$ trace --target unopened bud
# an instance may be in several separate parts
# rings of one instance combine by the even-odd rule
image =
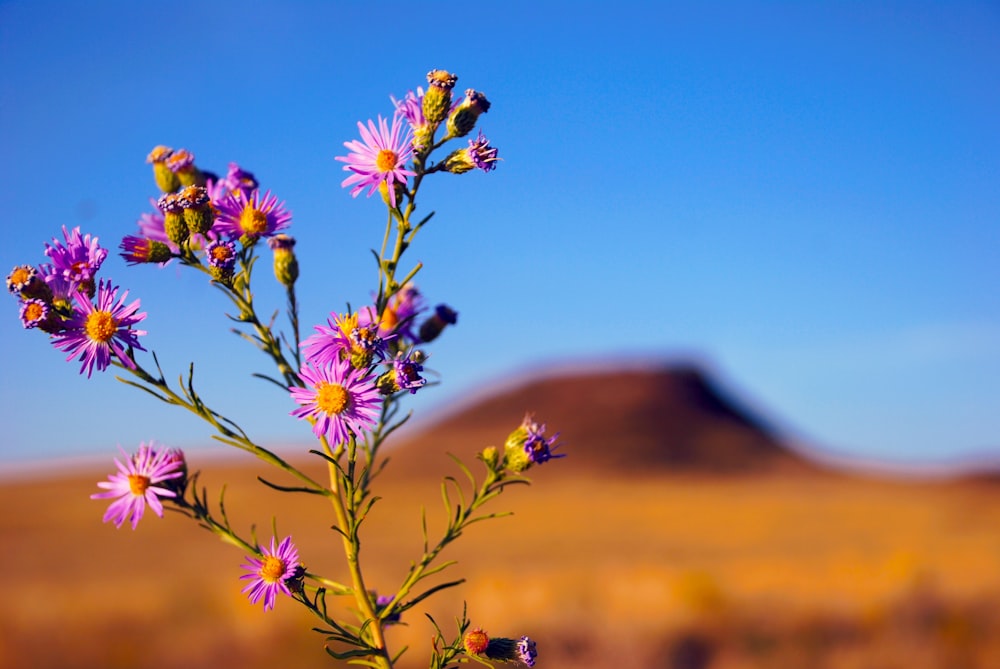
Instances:
[[[291,236],[284,234],[278,234],[268,240],[268,244],[274,255],[274,273],[277,280],[283,285],[290,288],[294,285],[299,275],[299,266],[293,249],[296,242]]]
[[[479,116],[489,110],[491,104],[483,94],[470,88],[466,90],[466,96],[451,113],[447,122],[447,132],[450,137],[462,137],[468,134],[474,128]]]
[[[148,155],[146,161],[152,164],[154,177],[155,181],[162,192],[167,193],[176,191],[181,185],[180,179],[168,166],[166,162],[174,151],[168,147],[160,145],[155,147]]]
[[[419,334],[420,339],[424,342],[428,342],[432,341],[438,337],[447,325],[454,325],[457,321],[457,313],[446,305],[442,304],[436,307],[433,315],[422,323],[420,327]]]
[[[433,70],[428,73],[427,78],[430,85],[423,98],[422,105],[422,111],[427,122],[435,126],[445,119],[449,113],[452,101],[452,90],[458,77],[444,70]]]
[[[189,230],[183,215],[184,210],[177,194],[173,193],[165,193],[158,201],[158,206],[163,213],[164,217],[164,230],[169,240],[178,245],[182,244],[189,236]]]
[[[184,221],[191,235],[204,234],[210,230],[215,221],[215,213],[211,206],[210,199],[207,189],[202,186],[190,185],[183,188],[178,194],[178,202],[182,208]]]
[[[171,154],[164,162],[170,170],[176,174],[181,186],[204,185],[205,181],[204,177],[193,163],[195,159],[194,154],[185,149],[178,149]]]

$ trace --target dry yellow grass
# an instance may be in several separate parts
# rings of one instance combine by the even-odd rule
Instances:
[[[433,600],[430,610],[447,629],[465,599],[474,622],[495,634],[531,634],[539,642],[540,667],[600,666],[684,667],[1000,667],[1000,487],[982,483],[893,481],[813,474],[734,476],[667,476],[602,479],[591,473],[560,471],[557,461],[540,471],[533,487],[506,491],[492,510],[514,510],[515,516],[475,526],[444,557],[461,562],[444,576],[468,578],[468,583]],[[0,585],[5,604],[0,622],[0,668],[33,667],[219,667],[330,666],[308,616],[286,599],[267,615],[239,595],[242,554],[178,515],[144,519],[137,531],[100,524],[104,503],[87,499],[106,472],[88,471],[61,478],[0,485],[0,538],[6,550]],[[280,534],[292,533],[310,570],[346,580],[330,513],[319,499],[272,492],[254,481],[254,467],[206,466],[203,480],[212,490],[229,481],[227,501],[237,528],[257,521],[263,537],[270,537],[270,512],[278,516]],[[422,504],[431,511],[431,528],[440,528],[440,497],[435,482],[390,470],[380,502],[365,533],[363,549],[371,587],[391,590],[420,548],[419,511]],[[422,665],[431,627],[413,610],[389,638],[394,645],[411,645],[410,661]]]

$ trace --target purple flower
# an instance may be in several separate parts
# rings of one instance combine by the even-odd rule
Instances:
[[[24,328],[29,329],[37,327],[44,322],[48,317],[50,312],[48,304],[44,301],[40,299],[27,299],[22,302],[19,314],[21,320]]]
[[[249,580],[250,582],[241,592],[247,594],[251,603],[255,604],[263,597],[265,611],[273,609],[278,591],[291,596],[291,592],[286,581],[295,578],[299,564],[299,554],[289,535],[276,546],[273,536],[269,548],[261,548],[261,557],[247,556],[247,563],[241,566],[251,572],[240,577],[240,580]]]
[[[313,432],[317,438],[325,436],[331,444],[342,444],[349,440],[352,431],[356,433],[374,425],[379,409],[380,396],[378,390],[368,376],[353,368],[349,360],[336,360],[317,368],[308,363],[301,368],[299,376],[307,387],[290,389],[291,396],[301,407],[291,412],[292,416],[313,421]]]
[[[412,394],[416,393],[418,389],[422,387],[426,384],[426,380],[419,375],[423,370],[423,366],[418,362],[414,360],[412,354],[408,354],[404,355],[400,352],[392,362],[393,377],[400,390],[407,390]]]
[[[418,87],[415,94],[412,90],[407,92],[402,101],[398,100],[393,96],[389,96],[396,110],[396,114],[404,117],[408,122],[412,130],[416,131],[425,127],[427,123],[423,113],[422,102],[424,95],[424,91],[422,87]]]
[[[530,414],[523,420],[522,427],[526,433],[526,439],[523,446],[524,451],[531,463],[540,464],[554,458],[566,457],[565,454],[553,455],[552,450],[559,447],[556,443],[560,433],[555,433],[552,437],[546,438],[544,434],[546,429],[545,424],[538,424]]]
[[[145,313],[137,313],[141,302],[137,300],[126,306],[127,290],[118,298],[118,287],[101,280],[97,293],[96,306],[78,290],[74,295],[77,305],[72,316],[64,323],[65,330],[53,338],[53,344],[59,349],[69,353],[68,361],[79,355],[79,360],[83,363],[80,371],[90,377],[95,366],[101,372],[110,365],[113,353],[126,367],[134,368],[134,364],[125,347],[145,350],[139,343],[137,337],[147,333],[142,330],[132,330],[131,327],[145,318]]]
[[[209,243],[205,249],[206,255],[209,265],[225,272],[231,271],[235,264],[237,254],[235,244],[231,241],[214,240]]]
[[[377,595],[375,603],[375,610],[376,614],[379,614],[394,601],[394,595]],[[401,612],[395,612],[383,618],[383,624],[393,624],[401,621]]]
[[[468,148],[456,150],[447,156],[443,163],[443,169],[454,174],[462,174],[476,168],[482,169],[485,173],[494,170],[498,159],[498,149],[489,145],[489,141],[480,130],[476,139],[470,139]]]
[[[259,187],[258,181],[252,173],[243,169],[236,162],[230,162],[228,166],[228,172],[223,182],[230,192],[243,192],[246,196]]]
[[[517,654],[520,661],[529,667],[533,667],[537,658],[537,651],[535,642],[527,636],[522,636],[517,644]]]
[[[379,333],[384,336],[395,334],[412,343],[417,343],[419,339],[413,329],[416,315],[425,310],[424,298],[416,287],[408,283],[401,288],[390,300],[382,316]]]
[[[101,248],[98,244],[98,238],[89,234],[81,236],[79,226],[70,231],[63,225],[63,232],[66,242],[65,246],[54,238],[52,245],[46,244],[45,254],[51,259],[55,271],[60,273],[67,279],[77,284],[92,282],[96,274],[108,253],[107,249]]]
[[[108,508],[103,518],[104,523],[113,520],[118,528],[127,520],[131,520],[132,528],[136,528],[148,505],[156,515],[163,517],[163,506],[159,499],[176,497],[176,493],[169,489],[173,479],[183,477],[184,473],[171,451],[155,449],[152,442],[148,445],[141,443],[137,453],[130,457],[123,451],[124,463],[116,458],[115,462],[119,471],[96,485],[107,492],[91,494],[91,499],[115,499]]]
[[[498,149],[489,145],[489,140],[487,140],[481,130],[475,140],[469,140],[469,145],[468,152],[472,160],[476,167],[486,172],[495,169],[497,159]]]
[[[353,173],[342,182],[342,187],[352,186],[351,195],[355,198],[365,187],[369,187],[368,196],[375,192],[382,183],[386,185],[390,203],[394,208],[397,204],[394,184],[405,185],[408,176],[414,176],[414,172],[405,169],[405,164],[413,154],[412,132],[409,127],[403,128],[400,115],[395,115],[390,129],[385,119],[378,117],[378,127],[369,119],[367,127],[359,121],[358,126],[363,141],[354,140],[343,144],[351,152],[346,156],[338,156],[334,159],[347,163],[343,169]]]
[[[319,367],[342,359],[351,358],[364,364],[354,365],[359,368],[369,365],[374,358],[385,358],[386,342],[392,335],[385,337],[380,336],[381,328],[374,324],[376,317],[372,307],[366,307],[359,312],[345,315],[331,314],[327,321],[329,327],[323,326],[313,326],[317,333],[303,341],[303,347],[308,361]]]
[[[232,193],[218,205],[219,214],[212,231],[238,239],[244,236],[255,239],[261,237],[269,237],[289,226],[292,218],[291,213],[285,209],[285,202],[279,203],[276,196],[267,191],[262,195],[256,189],[248,194],[241,190]]]

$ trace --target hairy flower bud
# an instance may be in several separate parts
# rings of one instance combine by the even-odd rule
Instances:
[[[268,244],[274,255],[274,274],[279,283],[289,288],[295,284],[299,274],[298,262],[293,250],[295,239],[285,234],[278,234],[268,240]]]
[[[449,115],[446,128],[449,137],[462,137],[468,134],[474,128],[479,116],[489,110],[491,104],[483,94],[470,88],[466,90],[466,96]]]
[[[178,194],[177,200],[182,209],[184,221],[191,235],[204,234],[210,230],[215,221],[215,213],[212,208],[208,191],[204,186],[190,185],[183,188]]]
[[[452,103],[452,90],[458,77],[444,70],[433,70],[428,73],[427,78],[430,85],[422,100],[422,111],[427,122],[435,126],[447,117]]]
[[[164,217],[164,231],[170,241],[178,245],[182,244],[189,236],[189,230],[184,218],[184,209],[177,194],[173,193],[165,193],[158,201],[158,206],[163,213]]]
[[[148,155],[146,161],[152,164],[154,177],[155,181],[162,192],[169,193],[176,191],[181,185],[179,177],[169,167],[166,162],[173,152],[171,148],[161,145],[155,147]]]
[[[499,453],[497,448],[493,446],[485,447],[480,454],[480,458],[490,471],[495,471],[498,469],[497,465],[499,464],[500,458]]]
[[[167,167],[176,175],[181,186],[204,185],[204,177],[193,163],[195,159],[194,154],[185,149],[178,149],[170,154],[164,161]]]
[[[432,341],[438,337],[446,326],[455,324],[457,321],[457,313],[446,305],[442,304],[436,307],[433,315],[422,323],[419,330],[419,337],[424,342],[428,342]]]

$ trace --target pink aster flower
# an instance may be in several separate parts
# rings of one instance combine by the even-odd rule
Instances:
[[[270,237],[289,226],[292,218],[291,213],[285,209],[285,203],[280,201],[268,191],[262,195],[256,188],[248,194],[242,190],[234,191],[218,205],[219,213],[212,231],[235,238],[246,236],[251,238]]]
[[[52,261],[53,268],[67,279],[77,284],[92,282],[98,270],[107,256],[109,250],[99,247],[97,237],[93,237],[89,234],[81,235],[79,226],[70,231],[64,225],[62,229],[66,242],[65,246],[54,237],[52,245],[46,244],[45,253]]]
[[[121,296],[117,295],[118,287],[101,280],[97,293],[95,305],[78,290],[74,295],[77,305],[72,316],[64,324],[65,330],[53,338],[53,345],[69,354],[67,362],[78,355],[82,363],[81,372],[90,377],[95,366],[101,372],[110,365],[113,353],[126,367],[134,368],[134,364],[125,347],[145,350],[139,343],[137,337],[147,333],[142,330],[132,330],[132,326],[146,318],[146,313],[137,313],[141,303],[138,299],[126,306],[125,301],[129,291],[123,292]]]
[[[277,547],[274,538],[271,539],[270,548],[261,548],[261,558],[248,556],[247,561],[242,567],[252,572],[240,577],[240,580],[249,580],[250,582],[241,592],[247,594],[251,603],[255,604],[263,597],[265,611],[273,609],[278,591],[290,596],[292,595],[287,582],[296,577],[299,565],[299,554],[289,535]]]
[[[394,116],[391,128],[383,117],[378,116],[378,126],[370,119],[367,127],[359,121],[358,126],[363,141],[354,140],[343,144],[351,152],[346,156],[338,156],[334,159],[347,163],[343,169],[353,173],[342,182],[342,187],[352,186],[351,195],[355,198],[365,187],[369,187],[368,196],[375,192],[382,183],[386,184],[389,199],[392,206],[396,206],[395,183],[405,185],[408,176],[415,176],[414,172],[405,169],[405,164],[413,155],[412,132],[408,123],[404,129],[401,115]]]
[[[96,485],[107,492],[91,494],[91,499],[114,499],[103,517],[104,523],[113,520],[119,529],[126,520],[131,520],[132,528],[136,528],[148,505],[158,517],[163,517],[163,508],[160,498],[174,498],[177,494],[166,486],[176,483],[172,480],[184,476],[184,471],[172,451],[155,449],[152,441],[149,445],[141,443],[137,453],[129,457],[123,450],[124,462],[114,459],[119,471]]]
[[[374,324],[376,316],[372,307],[366,307],[359,312],[340,315],[332,312],[327,321],[328,326],[314,326],[316,333],[302,343],[308,361],[318,368],[342,359],[352,359],[365,362],[355,367],[365,367],[375,358],[381,359],[385,357],[387,339],[391,339],[394,335],[381,336],[381,329]]]
[[[329,364],[315,367],[310,363],[304,364],[298,375],[307,387],[290,389],[291,396],[301,407],[291,412],[293,416],[314,421],[313,431],[317,438],[325,436],[331,444],[345,443],[350,437],[351,431],[357,433],[374,424],[379,410],[380,395],[373,381],[364,373],[354,369],[350,360],[333,360]]]

